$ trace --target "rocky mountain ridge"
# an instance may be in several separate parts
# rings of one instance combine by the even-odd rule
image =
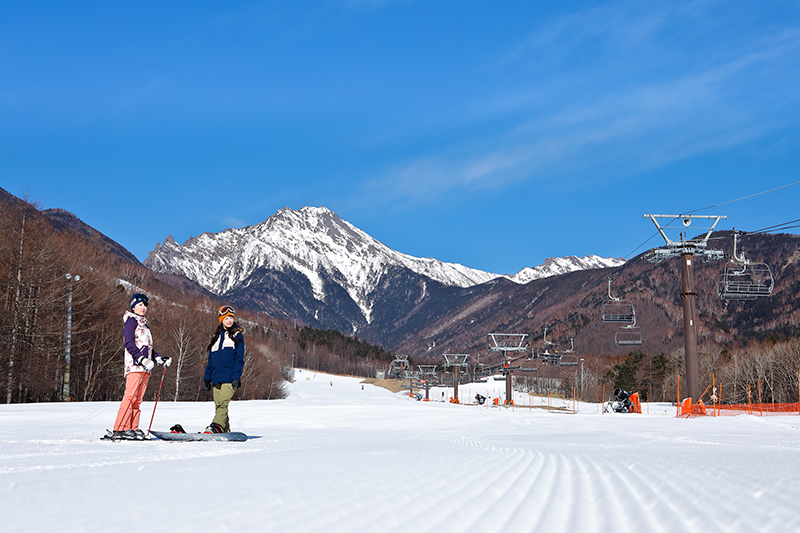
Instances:
[[[387,265],[367,297],[372,310],[370,323],[342,284],[343,273],[322,269],[318,271],[323,301],[317,299],[311,280],[299,270],[309,265],[291,266],[281,271],[265,267],[255,267],[242,283],[223,294],[226,301],[276,317],[350,334],[396,352],[439,363],[444,353],[468,353],[489,356],[487,335],[491,332],[526,333],[532,350],[543,347],[542,330],[547,325],[549,341],[573,346],[582,357],[621,355],[631,349],[614,345],[615,325],[601,322],[601,309],[607,297],[607,279],[613,277],[613,295],[633,303],[644,344],[640,349],[651,354],[675,352],[683,347],[683,319],[679,260],[675,258],[654,265],[636,258],[621,265],[578,270],[533,280],[520,284],[511,280],[512,276],[500,276],[478,284],[448,284],[412,270],[407,264]],[[772,295],[752,301],[728,301],[720,299],[715,291],[725,261],[696,262],[694,271],[699,352],[711,358],[724,358],[733,347],[800,336],[800,235],[751,233],[739,237],[739,252],[746,250],[748,259],[769,266],[775,279]],[[74,230],[96,248],[96,253],[122,272],[130,265],[133,271],[144,271],[128,253],[120,253],[69,213],[49,209],[45,215],[54,220],[51,231],[70,233]],[[195,298],[196,305],[207,305],[206,298],[219,299],[180,273],[154,274],[162,292]],[[713,234],[713,246],[730,256],[733,243],[732,231],[720,231]],[[0,214],[10,217],[22,201],[0,189]],[[570,258],[556,258],[541,266],[557,263]]]
[[[215,294],[223,296],[240,294],[252,304],[258,303],[242,293],[257,293],[265,283],[273,288],[273,298],[282,291],[300,306],[292,311],[290,302],[283,304],[283,313],[321,327],[342,327],[342,319],[350,324],[346,329],[356,332],[373,322],[377,303],[384,298],[376,291],[389,276],[395,279],[399,272],[405,273],[402,277],[418,277],[423,286],[427,281],[446,287],[466,288],[497,279],[500,275],[430,258],[418,258],[393,250],[323,207],[305,207],[299,210],[282,209],[262,223],[239,229],[230,229],[217,233],[204,233],[179,245],[170,235],[149,254],[144,264],[153,271],[183,275]],[[551,258],[538,267],[524,269],[508,279],[521,284],[540,278],[588,268],[619,266],[624,260],[589,256],[583,258]],[[339,308],[335,318],[325,310],[332,307]],[[266,308],[275,312],[275,306],[267,303]],[[270,295],[265,293],[262,299],[271,300]],[[379,305],[393,305],[390,300]]]

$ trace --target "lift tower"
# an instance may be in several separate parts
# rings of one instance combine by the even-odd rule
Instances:
[[[431,380],[436,377],[436,365],[417,365],[418,367],[421,378],[423,381],[425,392],[425,400],[429,402],[429,392],[431,384]]]
[[[701,256],[707,260],[719,260],[724,259],[724,251],[708,249],[708,239],[719,221],[728,217],[724,216],[682,215],[651,215],[645,214],[644,217],[651,220],[665,241],[665,247],[650,250],[643,257],[647,262],[657,263],[671,257],[681,256],[682,290],[680,295],[683,301],[686,375],[688,395],[694,403],[699,400],[699,386],[697,352],[695,300],[697,294],[694,288],[692,261],[695,256]],[[685,232],[680,232],[678,241],[670,240],[665,231],[666,226],[659,225],[659,219],[681,220],[683,227],[687,228],[691,225],[693,220],[699,219],[713,221],[712,226],[697,228],[709,230],[704,236],[686,240]]]
[[[459,368],[468,368],[467,360],[470,354],[444,354],[445,362],[445,367],[452,367],[454,376],[453,378],[454,386],[454,393],[453,398],[457,401],[459,401],[458,392]]]
[[[512,376],[513,370],[517,369],[510,366],[511,360],[511,353],[516,352],[518,353],[527,352],[528,347],[523,344],[528,334],[504,333],[490,333],[489,335],[492,340],[492,344],[489,350],[503,352],[504,358],[503,373],[506,379],[506,402],[513,399]]]

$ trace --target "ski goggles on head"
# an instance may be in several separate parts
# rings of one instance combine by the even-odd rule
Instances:
[[[138,292],[131,297],[130,305],[131,311],[139,303],[143,303],[147,307],[149,304],[149,300],[147,296]]]
[[[220,324],[227,316],[235,317],[235,311],[233,307],[228,305],[226,305],[219,308],[219,320]]]

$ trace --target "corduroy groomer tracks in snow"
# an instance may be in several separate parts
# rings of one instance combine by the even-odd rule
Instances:
[[[105,531],[131,527],[129,494],[158,494],[162,504],[147,507],[147,523],[172,531],[301,532],[554,532],[795,532],[800,526],[796,473],[800,467],[800,420],[799,416],[677,418],[674,404],[644,404],[642,414],[601,413],[596,404],[578,403],[578,411],[498,407],[415,401],[404,394],[362,384],[360,379],[297,371],[286,401],[237,401],[230,405],[237,427],[251,437],[245,442],[200,442],[183,444],[158,441],[104,443],[95,439],[97,425],[112,416],[117,406],[113,402],[0,405],[0,509],[6,531],[49,532]],[[161,402],[152,427],[164,430],[179,421],[185,428],[202,428],[207,423],[208,402]],[[492,399],[502,392],[502,382],[460,386],[464,399],[480,394]],[[225,490],[209,490],[211,479],[229,479]],[[144,416],[151,414],[153,402],[143,402]],[[448,390],[432,389],[432,399]],[[528,397],[518,397],[516,404],[527,405]]]

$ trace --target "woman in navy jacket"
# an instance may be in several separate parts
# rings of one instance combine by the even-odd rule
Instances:
[[[208,361],[205,372],[204,381],[204,386],[207,391],[213,389],[213,395],[215,406],[215,417],[205,432],[220,433],[231,432],[228,413],[228,405],[240,383],[244,364],[244,354],[245,348],[242,328],[235,322],[235,311],[233,307],[226,305],[219,309],[219,324],[208,347]]]

